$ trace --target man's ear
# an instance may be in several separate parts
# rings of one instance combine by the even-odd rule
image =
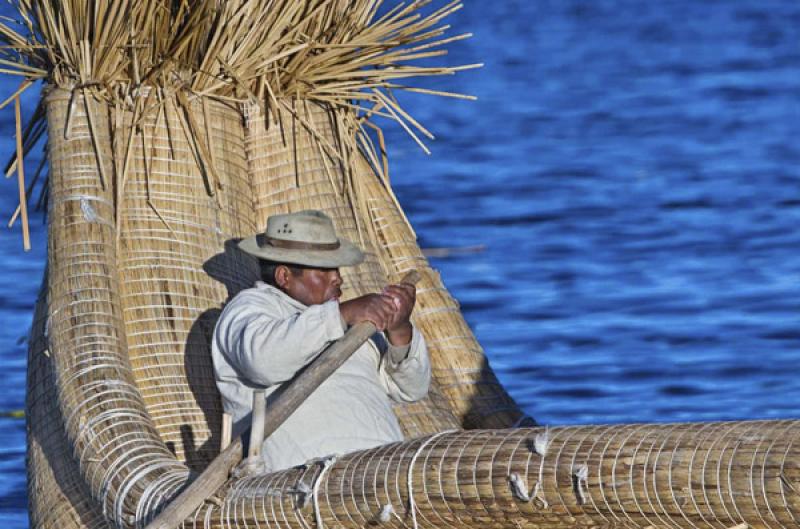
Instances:
[[[278,265],[275,269],[274,276],[275,282],[277,286],[281,289],[285,289],[289,281],[292,274],[291,270],[287,266],[283,265]]]

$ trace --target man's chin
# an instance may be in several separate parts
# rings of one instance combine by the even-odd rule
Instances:
[[[338,289],[330,295],[326,300],[326,301],[335,300],[338,302],[341,298],[342,292],[340,289]]]

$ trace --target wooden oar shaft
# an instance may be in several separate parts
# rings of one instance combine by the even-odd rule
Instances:
[[[359,347],[377,331],[375,325],[370,322],[362,322],[348,329],[344,336],[329,346],[299,375],[294,379],[266,410],[264,439],[270,435],[331,375],[354,354]],[[215,458],[207,468],[168,505],[145,529],[173,529],[177,527],[225,483],[232,468],[240,462],[243,456],[243,444],[241,438],[237,438]],[[402,283],[416,284],[421,278],[415,269],[403,276]]]

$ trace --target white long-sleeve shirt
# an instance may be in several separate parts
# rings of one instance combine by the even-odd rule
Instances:
[[[333,454],[341,454],[403,440],[403,435],[389,400],[412,402],[427,395],[430,379],[430,364],[423,336],[414,327],[411,343],[403,347],[391,346],[380,332],[365,343],[298,408],[262,445],[262,454],[268,471],[275,471],[304,463],[310,459]],[[225,307],[214,330],[212,350],[216,382],[221,394],[225,412],[233,417],[235,434],[241,433],[250,423],[253,389],[266,388],[268,407],[275,391],[311,361],[331,342],[343,336],[344,330],[337,301],[333,300],[308,307],[275,288],[258,281],[255,287],[241,292]]]

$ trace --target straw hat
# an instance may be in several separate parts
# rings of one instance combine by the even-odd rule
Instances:
[[[262,259],[282,263],[287,263],[324,268],[335,268],[360,264],[365,258],[361,250],[349,241],[337,236],[331,219],[321,211],[307,210],[302,212],[269,216],[265,232],[242,240],[239,244],[240,249],[249,254]]]

